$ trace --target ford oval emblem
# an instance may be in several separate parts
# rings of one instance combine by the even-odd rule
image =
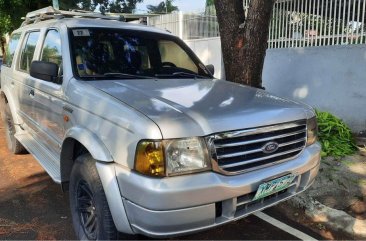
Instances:
[[[280,145],[276,142],[269,142],[267,143],[262,147],[262,151],[267,154],[273,153],[278,150],[279,146]]]

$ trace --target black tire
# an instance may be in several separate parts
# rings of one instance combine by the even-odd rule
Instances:
[[[17,154],[22,154],[27,153],[27,151],[24,147],[15,137],[16,131],[13,118],[11,112],[10,108],[8,103],[3,103],[3,105],[4,113],[2,114],[4,121],[5,131],[5,135],[8,147],[8,148],[12,153]]]
[[[96,163],[90,154],[85,154],[78,157],[75,162],[71,173],[69,191],[70,205],[72,216],[74,229],[79,240],[116,240],[118,237],[118,232],[113,221],[101,181],[96,168]]]

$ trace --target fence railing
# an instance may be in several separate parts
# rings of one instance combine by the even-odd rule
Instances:
[[[268,40],[269,48],[282,48],[297,47],[320,46],[354,44],[366,43],[365,20],[365,16],[366,4],[364,0],[293,0],[291,1],[277,1],[274,7]]]
[[[277,0],[274,6],[269,32],[268,45],[269,48],[289,48],[319,46],[357,44],[362,44],[366,43],[366,31],[365,24],[366,0]],[[219,28],[213,7],[206,9],[206,13],[202,14],[195,14],[175,13],[153,17],[149,18],[148,24],[154,26],[161,28],[166,29],[182,38],[187,40],[214,37],[219,36]],[[244,8],[246,13],[250,5],[250,0],[244,0]]]
[[[179,13],[167,14],[149,18],[148,24],[160,28],[165,29],[169,31],[183,39],[196,39],[214,37],[219,37],[219,27],[216,16],[214,16],[203,14],[188,14],[180,12]]]

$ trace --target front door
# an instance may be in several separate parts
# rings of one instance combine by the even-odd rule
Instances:
[[[32,117],[36,124],[38,140],[44,144],[55,156],[59,156],[61,144],[64,135],[63,108],[63,92],[61,84],[62,82],[62,65],[61,42],[60,33],[55,29],[49,29],[45,34],[45,38],[42,45],[40,55],[40,60],[43,61],[55,63],[59,66],[59,82],[55,81],[49,82],[29,76],[26,82],[31,88],[31,93],[32,102],[31,107]]]

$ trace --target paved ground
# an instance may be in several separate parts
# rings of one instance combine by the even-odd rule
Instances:
[[[68,205],[68,196],[62,192],[60,186],[52,182],[52,181],[37,162],[31,155],[20,155],[16,156],[11,154],[7,151],[2,124],[0,124],[0,239],[15,240],[33,239],[42,240],[68,240],[75,239],[71,223],[70,212]],[[237,222],[229,224],[204,232],[179,238],[181,239],[200,240],[198,239],[215,240],[229,239],[232,240],[271,240],[275,239],[284,240],[296,240],[297,238],[254,216],[250,216]],[[275,207],[268,211],[278,219],[284,219],[281,214]],[[316,238],[320,237],[295,223],[296,227]],[[136,239],[147,239],[147,237],[137,236]]]

